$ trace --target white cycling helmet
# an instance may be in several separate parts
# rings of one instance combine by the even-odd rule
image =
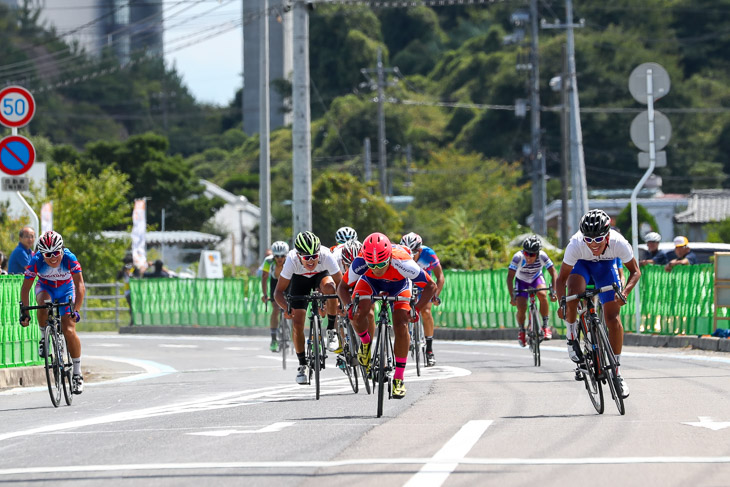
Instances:
[[[63,239],[60,234],[54,231],[46,231],[39,239],[37,245],[37,251],[43,254],[45,253],[52,252],[63,249],[64,244]]]
[[[420,249],[422,245],[422,239],[419,235],[414,232],[410,232],[402,237],[400,241],[400,245],[406,246],[414,253]]]
[[[661,242],[662,237],[659,233],[655,232],[650,232],[645,235],[644,240],[646,242],[654,242],[658,243]]]
[[[289,247],[287,243],[283,241],[276,241],[271,245],[272,254],[276,257],[281,257],[286,256],[289,251]]]
[[[350,240],[357,240],[357,233],[352,227],[346,226],[339,228],[336,232],[335,237],[337,244],[343,244]]]

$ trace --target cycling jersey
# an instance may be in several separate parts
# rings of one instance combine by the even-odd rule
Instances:
[[[271,255],[266,257],[263,263],[261,268],[263,272],[269,273],[270,279],[274,280],[278,279],[281,269],[279,269],[279,274],[276,274],[276,268],[277,268],[274,256]]]
[[[25,274],[25,279],[33,279],[38,276],[39,283],[46,287],[55,288],[63,285],[72,282],[72,274],[80,273],[82,269],[75,255],[69,249],[64,248],[60,265],[57,267],[52,267],[46,263],[40,251],[32,257],[29,264],[26,269]]]
[[[331,275],[335,275],[340,271],[339,266],[332,255],[331,251],[325,247],[320,247],[319,258],[316,266],[311,270],[305,268],[296,250],[294,249],[290,250],[279,276],[286,279],[291,280],[293,275],[300,275],[306,277],[312,277],[321,272],[326,271]]]
[[[427,272],[431,273],[434,268],[438,266],[440,262],[437,256],[433,250],[429,247],[425,246],[421,246],[421,251],[417,261],[419,267]]]
[[[594,256],[587,244],[583,240],[583,235],[580,231],[572,236],[565,250],[563,261],[566,265],[575,266],[579,260],[590,262],[607,261],[612,261],[617,257],[624,263],[631,261],[634,257],[632,247],[622,235],[614,230],[610,230],[608,243],[603,253],[598,256]]]
[[[532,264],[528,264],[521,250],[515,253],[509,266],[510,269],[515,271],[515,277],[521,281],[530,283],[536,280],[538,276],[542,276],[543,267],[547,269],[551,268],[554,264],[544,251],[540,251],[539,254]]]

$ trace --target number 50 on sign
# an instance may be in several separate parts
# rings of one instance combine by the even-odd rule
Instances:
[[[0,90],[0,124],[4,125],[11,128],[18,128],[28,124],[34,115],[35,109],[35,102],[33,97],[29,91],[19,86],[10,86]]]

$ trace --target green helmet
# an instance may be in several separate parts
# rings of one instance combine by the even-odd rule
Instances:
[[[319,253],[320,249],[320,239],[316,235],[308,231],[300,232],[296,237],[294,245],[297,252],[303,255],[314,255]]]

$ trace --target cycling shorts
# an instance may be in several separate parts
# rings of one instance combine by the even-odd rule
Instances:
[[[578,260],[570,273],[582,276],[587,284],[592,280],[595,286],[598,288],[616,283],[620,285],[620,280],[618,274],[617,268],[614,264],[614,260],[605,260],[593,262],[582,260]],[[615,300],[615,291],[611,290],[599,294],[599,299],[602,304]]]
[[[545,281],[543,275],[539,274],[532,282],[528,282],[515,278],[516,286],[516,297],[528,297],[528,293],[523,291],[523,290],[531,288],[541,288],[545,287]]]
[[[302,276],[297,274],[293,275],[288,289],[291,296],[302,296],[309,295],[313,290],[318,289],[322,280],[330,275],[326,270],[309,277]],[[291,309],[308,309],[309,302],[303,300],[291,300]]]
[[[406,279],[395,281],[389,281],[362,276],[357,282],[353,291],[353,296],[358,293],[360,296],[371,295],[378,295],[382,292],[386,293],[390,296],[394,296],[406,297],[410,299],[412,295],[410,281]],[[394,309],[402,309],[410,312],[410,306],[409,301],[394,302]]]
[[[73,280],[58,287],[53,287],[47,286],[39,281],[36,284],[35,289],[36,299],[39,304],[43,304],[38,297],[38,294],[43,291],[47,292],[50,296],[51,300],[60,302],[75,301],[75,289]],[[60,315],[70,314],[72,309],[68,306],[60,307]]]

